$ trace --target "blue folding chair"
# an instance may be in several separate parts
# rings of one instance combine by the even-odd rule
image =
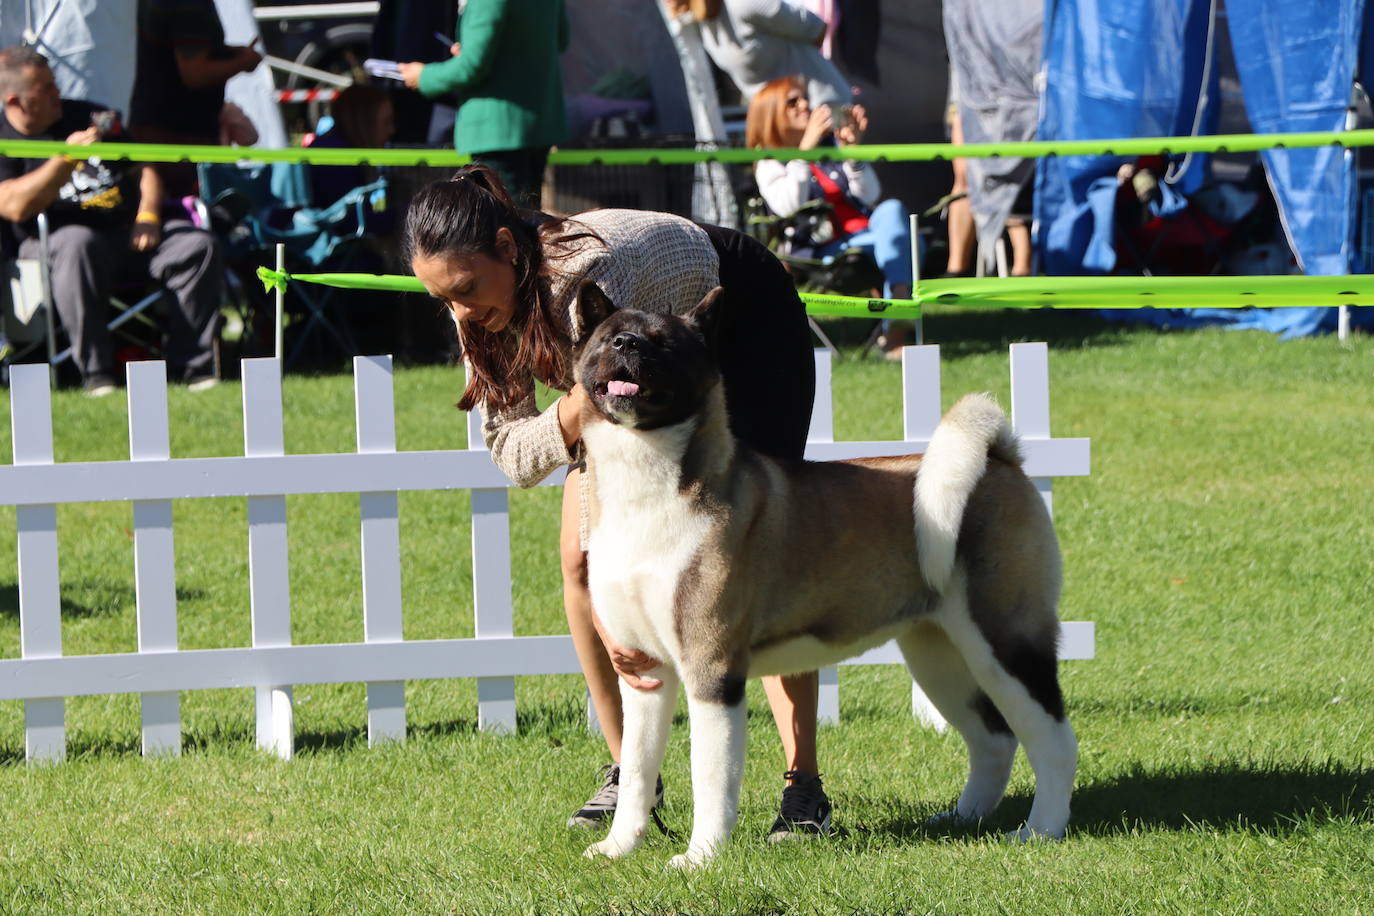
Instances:
[[[255,260],[272,263],[263,257],[282,243],[288,259],[288,269],[304,273],[342,268],[350,245],[371,235],[368,224],[373,202],[386,192],[385,178],[352,189],[326,207],[311,206],[309,171],[302,163],[202,163],[197,165],[201,198],[215,213],[225,214],[232,223],[224,238],[230,261]],[[329,287],[307,288],[301,284],[291,284],[291,295],[302,304],[305,318],[284,361],[288,367],[297,360],[313,337],[327,335],[347,357],[360,354],[347,322],[329,315],[338,297]]]

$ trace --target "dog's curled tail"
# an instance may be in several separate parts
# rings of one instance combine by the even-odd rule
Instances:
[[[988,394],[972,394],[961,398],[943,417],[918,468],[914,496],[914,513],[919,564],[927,584],[936,592],[944,592],[952,575],[958,538],[967,501],[986,469],[989,454],[1019,466],[1021,462],[1019,445],[1005,414]]]

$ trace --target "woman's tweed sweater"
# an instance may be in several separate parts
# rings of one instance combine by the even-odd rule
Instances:
[[[692,309],[719,281],[719,255],[705,232],[692,222],[666,213],[607,209],[578,214],[569,232],[584,226],[602,239],[584,238],[570,243],[571,257],[548,261],[554,315],[565,316],[572,341],[580,340],[583,332],[574,313],[576,291],[584,280],[593,280],[616,305],[650,312],[680,314]],[[483,405],[483,437],[495,464],[519,487],[533,486],[573,459],[564,444],[557,416],[557,401],[540,414],[533,394],[505,410],[495,411]]]

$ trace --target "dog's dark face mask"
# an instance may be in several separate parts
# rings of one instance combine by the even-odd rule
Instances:
[[[609,421],[638,429],[650,430],[679,424],[697,413],[707,395],[720,380],[714,349],[721,288],[714,289],[685,317],[645,313],[628,308],[619,309],[590,281],[579,290],[578,308],[583,328],[595,328],[584,337],[576,352],[576,380],[586,389],[599,413]]]

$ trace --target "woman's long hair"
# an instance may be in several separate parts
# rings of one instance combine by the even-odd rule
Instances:
[[[785,127],[787,123],[787,97],[790,90],[798,89],[805,95],[807,88],[805,81],[799,76],[794,75],[775,79],[765,84],[752,98],[747,109],[745,142],[747,148],[779,148],[788,146],[785,137]]]
[[[541,281],[550,261],[570,253],[560,250],[563,245],[577,238],[597,238],[593,232],[565,232],[565,220],[516,207],[498,175],[488,167],[475,164],[460,168],[450,180],[431,183],[415,196],[407,212],[403,234],[403,249],[407,264],[415,258],[454,254],[495,256],[498,229],[507,228],[515,242],[515,309],[508,327],[495,333],[474,322],[454,320],[471,376],[457,407],[466,411],[484,403],[501,410],[514,405],[532,392],[534,378],[554,387],[565,387],[571,347],[565,320],[551,314],[546,283]]]

